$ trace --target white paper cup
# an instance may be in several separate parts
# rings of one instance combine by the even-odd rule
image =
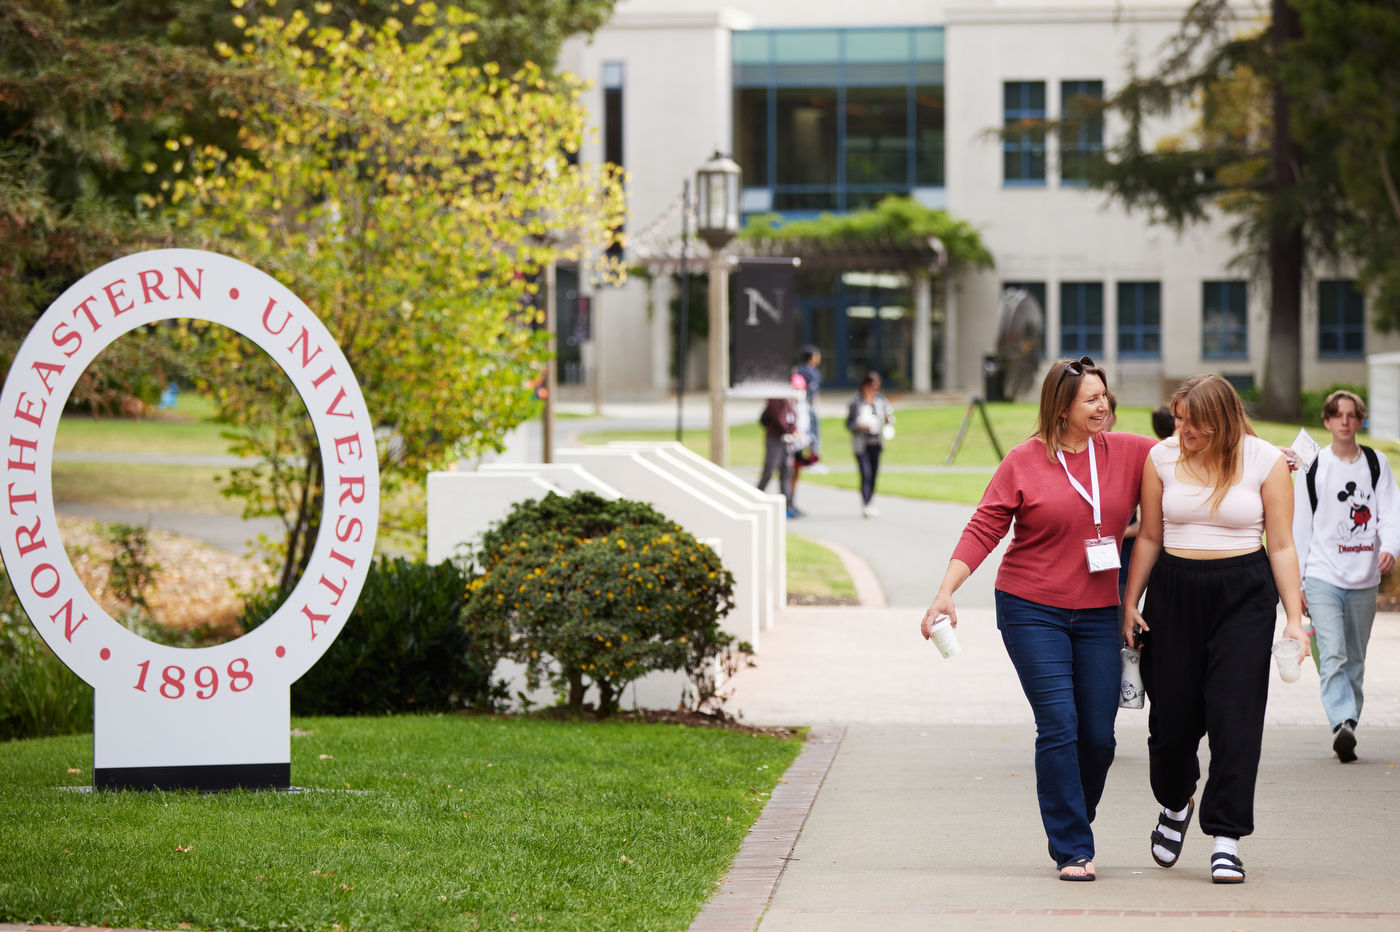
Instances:
[[[1300,679],[1301,673],[1301,667],[1299,661],[1304,649],[1302,642],[1291,638],[1283,638],[1273,646],[1272,650],[1277,666],[1280,677],[1284,682],[1294,682]]]
[[[940,651],[943,657],[947,658],[959,652],[961,648],[949,616],[940,616],[930,630],[931,640]]]

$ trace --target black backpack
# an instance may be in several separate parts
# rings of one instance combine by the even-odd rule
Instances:
[[[1361,445],[1360,448],[1367,461],[1370,474],[1373,493],[1376,491],[1380,475],[1380,465],[1378,455],[1374,449]],[[1316,488],[1316,475],[1320,458],[1320,453],[1306,472],[1306,481],[1312,510],[1315,514],[1318,503]]]

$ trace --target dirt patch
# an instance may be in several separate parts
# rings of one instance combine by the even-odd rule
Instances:
[[[160,567],[146,596],[154,619],[166,627],[184,631],[205,628],[229,638],[242,634],[236,620],[243,609],[244,595],[260,589],[270,581],[271,573],[263,564],[222,551],[194,538],[153,529],[148,532],[151,560]],[[78,577],[106,612],[117,618],[129,608],[107,588],[109,572],[108,562],[118,549],[97,532],[95,522],[59,516],[58,524]]]
[[[806,730],[798,726],[757,726],[744,723],[725,713],[699,713],[684,709],[668,710],[620,710],[610,719],[601,719],[590,706],[582,715],[573,714],[560,707],[551,707],[527,713],[524,717],[560,721],[607,721],[681,725],[687,727],[723,729],[745,734],[754,734],[787,739]],[[485,713],[462,709],[458,714],[469,717],[475,716],[509,718],[523,717],[517,714],[501,713]]]
[[[789,591],[787,595],[787,604],[803,606],[859,606],[859,600],[854,598],[842,596],[831,596]]]

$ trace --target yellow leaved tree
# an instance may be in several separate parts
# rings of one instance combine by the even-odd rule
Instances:
[[[576,78],[548,76],[530,63],[511,75],[462,63],[463,47],[474,40],[469,13],[421,3],[409,42],[398,20],[373,29],[354,22],[345,30],[311,23],[300,11],[287,20],[265,17],[247,28],[243,47],[219,49],[235,66],[261,72],[266,79],[239,106],[242,153],[201,149],[169,194],[184,240],[239,256],[277,277],[307,302],[336,337],[360,380],[371,415],[379,425],[384,527],[414,535],[423,531],[422,486],[427,470],[501,445],[504,434],[534,413],[534,387],[550,349],[540,328],[540,273],[550,261],[595,257],[613,241],[624,211],[620,172],[575,164],[586,121]],[[322,490],[320,452],[299,400],[271,362],[234,334],[188,323],[185,332],[219,401],[236,452],[259,459],[258,466],[232,470],[225,494],[242,497],[246,516],[278,516],[285,523],[280,584],[284,595],[296,583],[315,543]]]

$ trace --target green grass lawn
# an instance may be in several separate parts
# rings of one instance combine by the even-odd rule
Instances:
[[[190,391],[180,395],[172,417],[164,411],[155,416],[134,421],[128,418],[116,417],[96,419],[83,415],[68,415],[61,420],[55,437],[55,450],[64,451],[119,453],[153,453],[175,455],[228,455],[228,441],[220,437],[225,426],[212,422],[213,402]]]
[[[942,463],[955,436],[965,410],[962,406],[942,406],[900,410],[897,415],[897,438],[887,444],[885,462],[901,464]],[[1036,405],[1013,403],[987,406],[993,427],[1004,451],[1025,439],[1035,423]],[[763,428],[756,424],[730,427],[730,463],[737,466],[761,466],[763,458]],[[978,417],[969,430],[957,459],[959,465],[995,465],[998,460]],[[844,418],[823,418],[821,428],[827,457],[850,462],[851,456]],[[602,444],[614,440],[674,440],[674,431],[618,432],[582,433],[579,438],[586,444]],[[683,441],[688,448],[708,457],[708,430],[684,431]],[[1150,430],[1147,409],[1142,409],[1144,422]]]
[[[886,443],[882,465],[943,465],[966,409],[962,405],[904,409],[897,412],[896,438]],[[968,504],[978,503],[990,479],[990,475],[917,475],[885,472],[879,476],[877,491],[883,494]],[[987,406],[990,421],[1003,453],[1028,438],[1035,425],[1038,407],[1029,403],[995,403]],[[995,466],[998,461],[979,414],[975,414],[955,462],[959,466],[982,465]],[[762,429],[756,424],[730,428],[732,465],[755,467],[762,463]],[[825,461],[852,462],[843,419],[822,419]],[[1153,436],[1149,407],[1119,407],[1115,430]],[[1298,424],[1258,421],[1252,423],[1258,435],[1274,444],[1290,445],[1300,429]],[[641,431],[625,433],[580,434],[583,443],[598,444],[617,439],[654,441],[674,439],[674,432]],[[819,476],[804,472],[801,481],[858,490],[860,477],[854,473],[836,473]],[[708,455],[708,432],[687,431],[683,442],[701,455]],[[1400,449],[1378,444],[1390,460],[1393,468],[1400,473]],[[1323,445],[1330,441],[1321,424],[1307,428],[1313,438]],[[1369,443],[1368,436],[1362,433],[1360,442]]]
[[[975,505],[979,503],[992,477],[988,474],[962,474],[940,475],[887,473],[877,476],[877,494]],[[802,482],[855,490],[860,490],[860,476],[855,473],[832,473],[820,476],[803,476]]]
[[[91,736],[45,739],[0,744],[0,828],[8,852],[0,862],[0,921],[157,929],[281,929],[354,932],[460,932],[475,929],[684,930],[715,888],[770,791],[801,748],[801,741],[665,725],[570,723],[484,717],[421,717],[296,720],[311,735],[292,739],[292,782],[323,793],[73,793],[55,787],[90,783]]]
[[[787,588],[790,593],[801,593],[818,596],[856,598],[855,586],[839,557],[832,551],[820,545],[789,533],[786,540],[787,566]]]
[[[203,514],[242,514],[243,500],[226,498],[219,493],[220,485],[214,481],[216,476],[227,476],[228,470],[208,467],[184,467],[138,464],[55,463],[53,467],[54,501],[112,506],[155,511],[179,511]]]

